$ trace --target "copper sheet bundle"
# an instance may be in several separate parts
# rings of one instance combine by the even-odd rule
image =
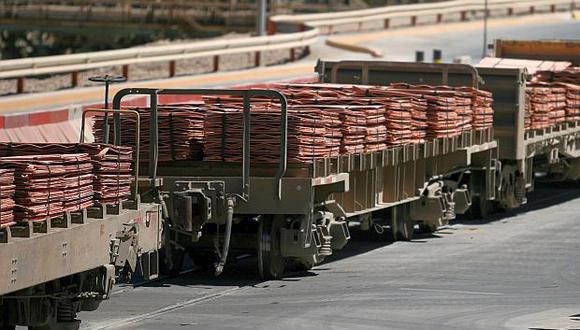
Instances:
[[[548,82],[556,82],[572,84],[576,85],[580,85],[580,67],[570,67],[558,70],[538,71],[535,76],[535,80],[539,81]]]
[[[133,152],[131,147],[109,145],[105,144],[88,143],[78,144],[65,144],[43,143],[34,144],[26,143],[0,143],[0,156],[23,156],[57,154],[64,154],[87,153],[90,157],[93,168],[92,174],[93,178],[94,202],[98,204],[118,203],[120,201],[126,200],[130,195],[130,188],[133,181],[132,170]]]
[[[129,198],[131,194],[131,185],[134,179],[132,172],[133,153],[132,148],[128,147],[94,144],[81,145],[82,150],[89,153],[91,157],[94,170],[94,180],[95,202],[99,204],[116,204]]]
[[[526,110],[527,114],[526,129],[542,129],[566,121],[566,89],[552,84],[544,83],[531,83],[526,88]]]
[[[183,160],[185,159],[196,160],[202,160],[202,150],[204,115],[204,108],[194,104],[174,104],[172,105],[162,105],[158,106],[158,129],[159,161]],[[140,113],[141,117],[140,142],[140,157],[143,161],[149,159],[151,112],[149,108],[134,108]],[[121,145],[135,145],[136,117],[126,114],[121,115]],[[103,130],[104,116],[96,116],[93,129],[97,142],[103,143]],[[113,123],[112,116],[109,116],[110,137],[112,138],[113,134]]]
[[[14,210],[14,217],[16,221],[39,221],[60,216],[67,211],[74,211],[91,206],[93,202],[93,181],[91,160],[88,154],[63,154],[1,157],[0,162],[0,167],[15,169],[15,192],[14,199],[16,203]]]
[[[424,109],[419,100],[413,105],[414,95],[390,91],[386,87],[328,84],[278,84],[273,86],[287,97],[289,104],[309,104],[346,106],[344,114],[341,118],[343,129],[343,152],[377,151],[389,147],[414,142],[419,142],[424,138],[424,134],[415,134],[417,139],[413,140],[413,110],[416,119],[425,116]],[[359,144],[364,132],[364,146]]]
[[[14,170],[10,169],[0,169],[0,228],[2,228],[15,224],[14,219],[13,211],[15,204],[13,197],[15,192],[14,177]]]
[[[562,84],[566,89],[566,121],[580,121],[580,85],[566,84]]]
[[[457,92],[444,86],[442,87],[435,87],[424,85],[417,86],[406,84],[392,84],[391,87],[396,90],[404,91],[412,94],[419,95],[427,101],[427,138],[429,139],[458,136],[461,133],[462,121],[459,115],[459,109],[465,101],[458,101]]]
[[[338,113],[322,111],[313,107],[304,107],[300,109],[293,109],[288,111],[288,135],[287,153],[289,162],[308,162],[318,158],[338,156],[340,146],[339,117]],[[206,117],[205,128],[205,143],[204,147],[205,159],[211,161],[225,161],[238,162],[242,161],[243,129],[243,111],[238,108],[233,107],[219,111],[209,111]],[[251,137],[250,158],[252,162],[275,163],[280,161],[279,145],[280,135],[279,125],[281,117],[280,109],[273,106],[253,107],[250,117],[251,129]]]
[[[493,127],[493,116],[494,112],[492,106],[493,100],[492,93],[478,89],[470,87],[464,87],[462,88],[458,88],[459,91],[465,92],[471,94],[471,104],[473,120],[472,121],[472,125],[473,129],[477,130],[481,130]]]

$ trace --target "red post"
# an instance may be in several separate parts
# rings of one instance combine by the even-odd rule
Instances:
[[[175,77],[176,71],[176,64],[175,60],[171,60],[170,62],[169,60],[169,77]]]
[[[296,59],[295,53],[295,49],[294,48],[290,48],[290,59],[288,59],[292,62],[294,62]]]
[[[390,25],[390,21],[388,18],[384,20],[384,29],[389,29]]]
[[[514,8],[508,8],[508,16],[512,16],[514,12],[513,9]]]
[[[535,7],[534,6],[530,6],[530,14],[534,14],[535,12]]]
[[[461,11],[461,20],[462,22],[467,21],[467,12],[465,11]]]
[[[267,23],[267,34],[270,35],[276,34],[277,30],[277,26],[276,23],[270,20],[268,20]]]
[[[128,66],[127,64],[122,66],[122,76],[124,76],[128,81],[129,79],[129,64]]]
[[[261,63],[261,53],[262,52],[258,51],[256,53],[255,51],[255,56],[254,61],[255,67],[259,67]]]
[[[213,58],[213,72],[215,72],[219,71],[219,55],[215,55]]]
[[[78,72],[72,72],[71,75],[71,87],[73,87],[73,88],[78,86]]]
[[[302,22],[299,26],[299,31],[302,32],[306,31],[306,25],[303,23]]]
[[[441,23],[443,19],[443,15],[441,14],[437,14],[437,23]]]
[[[24,77],[20,77],[18,78],[17,79],[17,93],[19,93],[19,94],[24,92]]]
[[[555,13],[556,11],[556,5],[554,4],[553,3],[550,7],[552,13]]]
[[[417,16],[412,16],[411,19],[411,26],[416,26],[417,22]]]

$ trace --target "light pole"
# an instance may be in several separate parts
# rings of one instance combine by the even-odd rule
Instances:
[[[257,11],[256,34],[258,36],[262,36],[266,34],[266,16],[267,11],[266,7],[267,7],[266,0],[256,0],[257,4]]]
[[[488,20],[488,14],[489,16],[488,7],[488,0],[484,0],[484,26],[483,37],[483,41],[482,58],[485,58],[487,54],[487,48]]]

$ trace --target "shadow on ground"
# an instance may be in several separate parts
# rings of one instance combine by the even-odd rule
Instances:
[[[285,282],[299,281],[305,277],[315,276],[319,273],[332,270],[332,263],[343,259],[352,257],[388,246],[394,243],[387,229],[384,234],[377,234],[373,229],[366,231],[352,230],[351,235],[351,240],[343,250],[336,251],[323,262],[311,271],[290,272],[286,274],[284,278],[272,284],[267,281],[257,280],[258,276],[256,265],[256,257],[252,256],[228,260],[224,273],[217,277],[210,271],[184,271],[181,275],[165,277],[157,280],[135,285],[136,286],[154,287],[171,286],[177,285],[186,287],[194,285],[198,288],[203,286],[214,287],[232,287],[267,287],[273,285],[281,285]],[[464,217],[456,219],[452,224],[473,225],[484,225],[519,215],[539,209],[561,204],[580,197],[580,190],[577,183],[540,184],[536,185],[536,190],[528,195],[528,203],[520,208],[496,213],[485,219],[471,219]],[[413,241],[396,244],[415,244],[428,243],[429,239],[444,238],[451,233],[443,229],[435,233],[429,234],[416,232]],[[187,260],[186,267],[192,267],[191,261]]]

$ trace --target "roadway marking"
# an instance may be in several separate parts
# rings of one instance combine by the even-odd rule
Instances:
[[[96,330],[109,329],[115,329],[128,326],[165,314],[203,302],[210,301],[233,293],[240,290],[244,289],[244,287],[237,287],[228,289],[215,293],[196,298],[171,305],[149,312],[124,319],[90,327],[90,329]]]
[[[449,293],[463,294],[472,295],[478,295],[499,296],[504,294],[502,293],[490,292],[472,291],[456,290],[438,289],[416,288],[400,288],[401,291],[409,291],[428,292]]]

